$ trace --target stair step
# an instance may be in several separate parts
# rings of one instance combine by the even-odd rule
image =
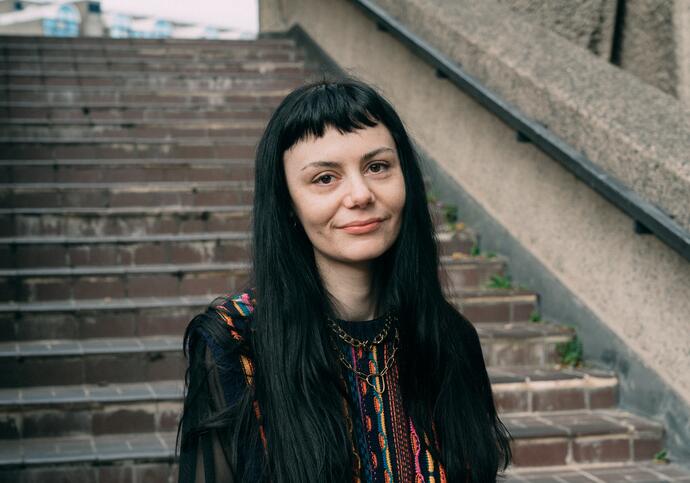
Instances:
[[[514,438],[515,468],[522,466],[555,466],[570,463],[590,464],[614,461],[629,462],[648,460],[660,449],[663,430],[659,424],[624,411],[614,410],[598,410],[594,411],[574,411],[554,413],[504,415],[504,421]],[[28,438],[0,443],[0,466],[115,461],[122,459],[173,460],[175,432],[146,432],[137,434],[108,434],[97,436],[68,436],[48,438]],[[110,452],[114,446],[118,450]]]
[[[218,90],[222,91],[256,89],[294,89],[303,83],[306,72],[263,77],[252,74],[248,75],[230,74],[222,75],[172,76],[158,75],[119,77],[94,75],[75,77],[61,77],[53,75],[39,76],[4,75],[3,84],[9,86],[60,86],[72,89],[79,89],[83,86],[109,87],[115,89],[169,89],[185,89],[192,90],[197,89]]]
[[[93,299],[64,300],[22,303],[12,302],[0,303],[0,341],[67,338],[74,339],[97,337],[139,336],[181,334],[192,316],[210,303],[213,296],[188,294],[178,297],[145,297],[140,294],[134,297],[126,298],[113,297]],[[500,323],[511,324],[515,327],[521,327],[525,324],[535,329],[539,324],[500,320],[487,320],[475,319],[467,317],[479,327],[492,323],[500,329]],[[512,306],[523,304],[527,295],[507,295],[494,303],[508,307],[508,313]],[[468,291],[468,296],[476,300],[482,300],[477,291]],[[462,312],[466,315],[472,313],[472,304],[467,304]],[[487,297],[498,299],[491,291],[487,291]],[[517,301],[511,302],[514,297]]]
[[[259,138],[265,128],[256,121],[251,121],[252,125],[244,126],[237,126],[237,122],[203,120],[202,122],[182,122],[176,121],[175,125],[165,125],[158,123],[152,123],[133,125],[126,124],[114,125],[65,126],[57,127],[49,123],[42,127],[26,127],[0,126],[2,130],[0,141],[4,143],[15,142],[52,142],[53,140],[75,142],[79,139],[87,139],[91,142],[113,142],[118,139],[124,140],[155,139],[165,140],[176,139],[187,140],[193,137],[200,141],[205,140],[212,141],[216,138],[238,138],[242,137]]]
[[[136,337],[101,337],[86,339],[68,339],[13,341],[0,343],[0,388],[56,385],[95,384],[118,382],[125,383],[180,379],[184,373],[185,363],[182,353],[182,330],[194,314],[199,312],[190,310],[185,317],[179,317],[181,327],[169,332],[175,335],[160,335]],[[519,334],[512,340],[509,328],[501,328],[501,335],[494,335],[489,328],[479,332],[487,365],[511,366],[521,364],[553,366],[556,361],[555,346],[570,339],[571,335],[567,328],[555,326],[535,328],[531,335],[525,335],[525,327],[515,327]],[[512,355],[505,355],[505,346],[516,344],[528,347],[519,359]]]
[[[269,108],[275,108],[283,97],[288,94],[289,89],[249,89],[226,91],[175,89],[156,90],[148,89],[135,89],[117,90],[95,87],[70,88],[51,86],[39,88],[32,86],[8,86],[0,95],[0,111],[5,122],[29,122],[37,120],[66,121],[78,120],[85,118],[100,122],[111,119],[166,119],[165,113],[177,114],[178,119],[184,112],[190,117],[208,112],[208,118],[218,117],[220,113],[231,113],[245,111],[265,111]],[[149,117],[144,117],[141,113],[146,113]]]
[[[176,431],[182,409],[183,384],[181,380],[142,383],[97,385],[54,386],[43,386],[18,389],[0,389],[0,405],[4,414],[0,421],[0,441],[10,439],[89,435],[97,436],[107,434],[150,431]]]
[[[476,324],[476,328],[482,343],[484,359],[487,366],[508,367],[530,365],[552,366],[560,361],[557,349],[558,344],[565,343],[572,339],[574,332],[572,328],[552,323],[508,322],[510,323],[494,323]]]
[[[214,233],[229,230],[248,230],[253,206],[249,205],[161,206],[142,206],[97,208],[75,207],[43,208],[20,208],[0,209],[0,236],[10,237],[19,236],[113,236],[131,234],[170,235],[201,232]]]
[[[473,291],[467,290],[451,295],[450,300],[468,319],[474,323],[507,322],[524,322],[530,320],[533,314],[539,311],[539,305],[538,294],[528,290],[518,289],[487,289],[479,291]]]
[[[125,182],[21,183],[0,184],[0,202],[2,206],[15,208],[32,207],[83,207],[170,206],[215,206],[219,204],[251,204],[253,200],[253,181],[203,181],[197,182],[181,181],[143,183]]]
[[[180,96],[177,100],[158,95],[158,99],[147,97],[146,101],[131,107],[129,103],[111,102],[74,102],[68,107],[62,106],[58,103],[38,102],[26,106],[0,107],[0,115],[11,123],[51,123],[57,125],[64,123],[92,125],[117,125],[135,122],[150,122],[154,123],[173,122],[206,122],[239,120],[256,121],[267,121],[273,108],[268,100],[265,105],[257,105],[253,108],[247,101],[229,101],[211,98],[202,101],[192,100],[193,96]],[[188,108],[181,107],[188,103]]]
[[[251,231],[224,231],[172,234],[150,234],[75,236],[48,236],[0,238],[0,269],[26,269],[46,267],[76,267],[111,264],[128,265],[162,263],[204,263],[246,261],[249,257],[252,241]],[[471,247],[471,243],[463,243],[459,236],[440,239],[440,246],[444,253]]]
[[[564,368],[557,365],[551,366],[522,366],[512,365],[508,367],[488,367],[488,372],[491,380],[495,403],[500,414],[521,412],[520,413],[574,410],[585,410],[606,409],[615,407],[618,401],[618,380],[614,372],[595,368]]]
[[[104,464],[121,461],[131,460],[162,461],[173,463],[176,433],[143,432],[130,434],[110,434],[99,436],[75,436],[48,438],[29,438],[16,441],[0,442],[0,467],[49,465],[62,465],[78,463],[89,463]],[[74,480],[70,478],[69,481],[95,481],[93,480]],[[170,467],[171,475],[174,468]],[[86,467],[82,471],[89,471]],[[52,468],[53,472],[58,468]]]
[[[14,186],[20,183],[123,183],[205,181],[254,181],[254,160],[248,159],[157,159],[117,159],[97,161],[87,160],[73,160],[69,161],[55,160],[0,161],[0,178],[7,190],[10,183]]]
[[[248,240],[235,239],[214,248],[213,244],[195,253],[191,247],[181,246],[167,249],[147,243],[128,247],[123,246],[75,247],[71,250],[63,247],[55,251],[44,251],[40,256],[48,259],[62,255],[62,260],[71,264],[79,262],[78,266],[63,265],[54,267],[18,268],[0,269],[0,301],[28,302],[70,299],[117,297],[213,294],[238,288],[245,281],[251,267],[247,260]],[[478,289],[484,287],[493,276],[504,272],[505,260],[497,259],[469,258],[458,260],[442,258],[443,269],[455,288]],[[183,258],[189,260],[193,258],[205,258],[200,262],[178,262]],[[13,256],[9,248],[4,257],[10,262]],[[39,255],[37,251],[29,250],[28,255]],[[204,255],[204,250],[212,251]],[[99,265],[106,262],[112,265]]]
[[[25,159],[106,159],[113,158],[117,159],[126,158],[185,158],[214,157],[232,159],[245,159],[254,157],[257,137],[241,137],[233,140],[227,139],[208,142],[189,141],[139,140],[135,142],[122,140],[116,141],[90,142],[10,143],[0,143],[0,159],[14,160]]]
[[[158,380],[180,380],[184,375],[186,363],[182,353],[181,335],[132,338],[104,338],[75,341],[67,340],[22,342],[0,344],[0,388],[56,385],[99,384],[142,382]]]
[[[517,468],[509,471],[504,483],[545,483],[549,482],[574,483],[594,482],[601,483],[627,482],[650,483],[665,482],[669,483],[690,481],[690,470],[675,464],[669,464],[650,462],[642,463],[627,463],[596,465],[572,465],[556,468]]]
[[[246,231],[240,232],[229,232],[225,232],[166,235],[97,236],[89,237],[52,237],[0,238],[0,277],[2,277],[2,269],[18,268],[22,270],[26,269],[46,267],[78,267],[113,264],[128,265],[162,263],[202,263],[246,261],[249,256],[249,249],[251,245],[251,233]]]
[[[125,266],[102,266],[71,268],[59,268],[0,270],[0,301],[42,301],[72,299],[145,296],[179,295],[177,296],[221,293],[238,289],[245,284],[250,268],[249,262],[228,262],[222,263],[168,264]]]
[[[30,57],[19,59],[15,57],[12,62],[0,61],[0,75],[43,75],[65,77],[100,75],[104,73],[110,73],[117,76],[122,76],[130,73],[145,74],[171,73],[169,74],[205,73],[212,75],[217,74],[252,73],[256,75],[279,75],[303,71],[305,67],[303,61],[284,61],[230,60],[222,63],[193,61],[185,63],[175,59],[170,60],[163,58],[116,58],[112,59],[92,58],[89,63],[80,61],[77,65],[71,57],[62,57],[38,60]]]
[[[519,413],[503,415],[502,420],[514,438],[513,453],[515,466],[552,466],[579,463],[629,462],[649,460],[662,449],[663,425],[622,410],[611,409],[588,411],[571,411],[536,413]]]
[[[124,433],[139,431],[176,431],[182,409],[183,380],[123,384],[26,387],[22,388],[0,389],[0,406],[4,414],[0,421],[0,440],[8,439]],[[511,377],[514,382],[504,382],[506,375],[497,374],[495,368],[489,368],[495,395],[511,390],[523,394],[525,399],[530,399],[530,411],[554,411],[568,409],[588,409],[611,408],[615,402],[611,394],[617,387],[615,375],[601,371],[591,370],[547,370],[537,367],[526,367]],[[509,408],[505,411],[498,403],[501,413],[519,412],[521,408]],[[572,399],[576,399],[579,405],[573,404]]]

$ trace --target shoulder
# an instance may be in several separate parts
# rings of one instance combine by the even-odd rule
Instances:
[[[248,340],[250,336],[252,327],[252,316],[255,304],[254,291],[248,288],[247,290],[224,295],[216,298],[208,305],[204,311],[195,315],[189,323],[185,332],[185,347],[189,350],[194,343],[203,340],[211,349],[215,356],[224,353],[233,352],[237,349],[242,348],[246,349]]]
[[[225,325],[225,328],[235,340],[241,341],[249,337],[252,328],[251,323],[256,303],[254,292],[251,288],[247,290],[230,294],[226,296],[218,298],[211,303],[211,306]]]

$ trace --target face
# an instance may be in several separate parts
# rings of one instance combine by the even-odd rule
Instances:
[[[394,140],[386,127],[379,123],[375,126],[342,134],[332,127],[327,128],[321,138],[310,137],[297,143],[284,153],[284,167],[293,210],[314,248],[316,261],[321,266],[325,263],[366,264],[383,254],[395,241],[400,229],[402,212],[405,199],[405,186]]]

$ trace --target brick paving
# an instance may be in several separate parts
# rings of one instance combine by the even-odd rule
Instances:
[[[189,319],[218,295],[231,292],[244,281],[248,271],[254,147],[271,112],[284,95],[311,75],[315,64],[291,38],[250,41],[171,41],[2,37],[0,45],[0,317],[0,481],[36,482],[176,481],[174,438],[180,408],[184,366],[180,338]],[[589,364],[573,369],[561,366],[558,345],[572,340],[574,330],[552,321],[531,322],[539,307],[539,294],[524,288],[488,288],[492,278],[510,273],[510,261],[506,257],[471,255],[479,235],[467,226],[446,227],[439,205],[429,205],[438,224],[442,263],[454,288],[448,297],[477,326],[499,411],[514,437],[515,461],[505,482],[690,481],[683,466],[652,464],[652,458],[663,446],[664,428],[652,420],[617,409],[618,381],[616,374]]]

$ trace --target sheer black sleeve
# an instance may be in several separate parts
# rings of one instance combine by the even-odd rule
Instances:
[[[197,427],[210,416],[216,414],[226,406],[218,372],[212,352],[203,337],[194,337],[190,339],[189,354],[189,370],[187,380],[187,393],[185,397],[182,425],[182,441],[179,458],[179,483],[230,483],[235,481],[225,446],[221,443],[218,430],[210,429],[197,433],[189,431]]]

